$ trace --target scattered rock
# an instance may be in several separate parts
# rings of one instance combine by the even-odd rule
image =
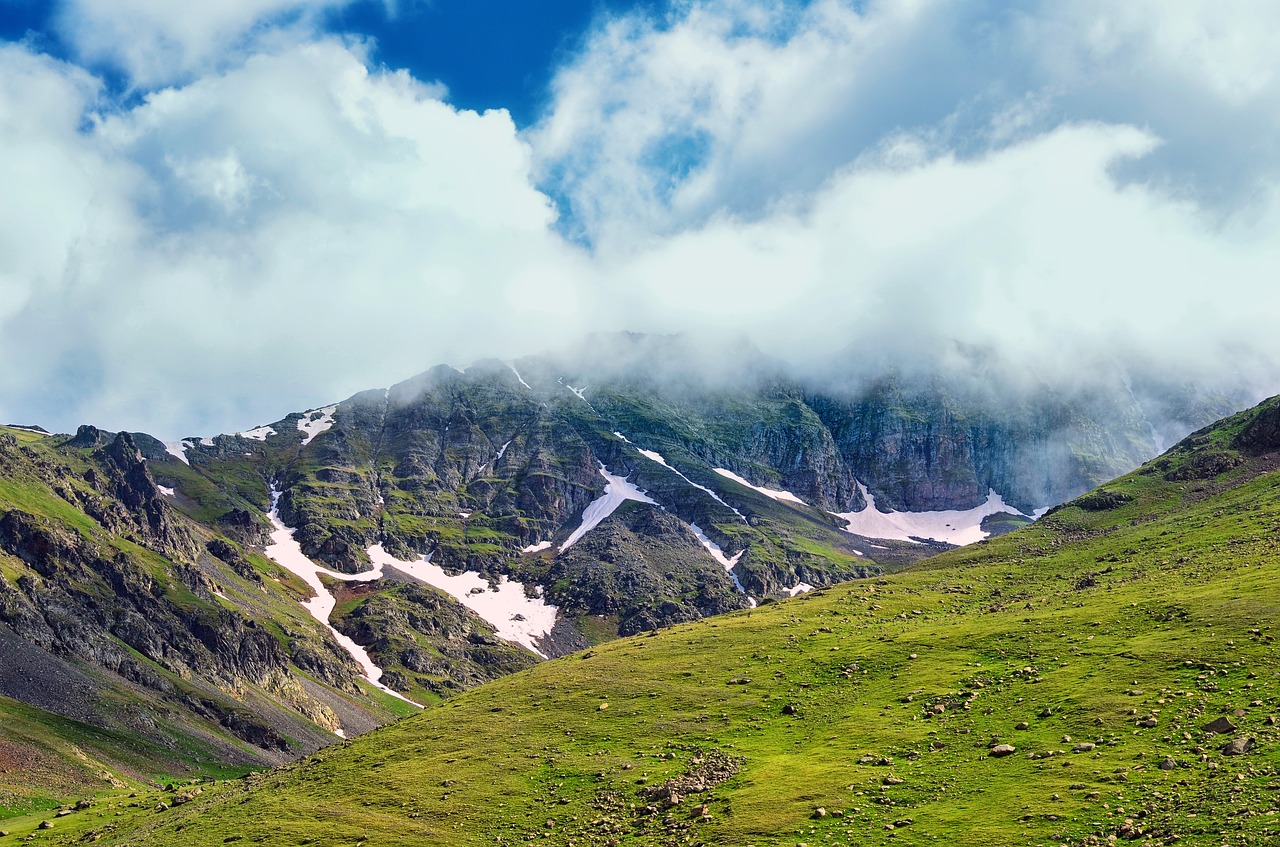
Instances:
[[[45,830],[52,829],[54,825],[53,821],[45,820],[41,821],[37,828],[41,830]]]
[[[1149,717],[1138,721],[1137,721],[1136,725],[1141,728],[1155,728],[1158,724],[1158,720],[1154,717]]]
[[[817,807],[814,811],[812,817],[815,819],[820,819],[828,817],[828,811],[823,807]]]
[[[1175,760],[1169,757],[1167,757],[1158,764],[1159,770],[1166,771],[1171,771],[1176,769],[1177,765]]]
[[[1104,511],[1114,509],[1132,501],[1132,496],[1124,493],[1100,489],[1095,492],[1082,496],[1067,505],[1076,506],[1087,511]]]
[[[1277,726],[1277,717],[1273,715],[1269,716],[1265,719],[1265,724],[1269,726]]]
[[[886,785],[902,785],[906,780],[896,776],[891,775],[884,777],[883,782]]]
[[[197,788],[178,794],[172,799],[172,805],[177,806],[185,804],[195,799],[195,797],[202,793],[202,789]]]
[[[739,771],[742,763],[741,759],[731,757],[717,750],[713,750],[691,761],[690,768],[686,773],[668,780],[660,785],[643,789],[641,793],[646,799],[661,801],[669,807],[680,804],[683,795],[705,792],[728,780]]]
[[[799,714],[798,708],[792,704],[787,704],[782,707],[781,713],[785,715],[794,716]]]
[[[1257,746],[1255,737],[1242,736],[1233,740],[1222,748],[1223,755],[1233,756],[1246,754],[1254,750]]]
[[[1237,726],[1233,724],[1229,718],[1225,716],[1221,716],[1203,727],[1204,732],[1219,734],[1228,734],[1237,731]]]
[[[1016,724],[1014,728],[1019,731],[1024,731],[1029,730],[1029,723],[1025,722],[1021,722]]]
[[[1139,826],[1135,822],[1132,818],[1127,818],[1117,832],[1121,838],[1128,840],[1136,840],[1142,837],[1144,830]]]
[[[1006,744],[998,744],[989,751],[989,757],[1005,757],[1013,754],[1016,752],[1016,748],[1012,745]]]
[[[1039,714],[1039,718],[1047,718],[1053,716],[1053,711],[1051,707],[1045,707]]]
[[[1096,744],[1089,742],[1077,743],[1073,748],[1073,752],[1080,753],[1091,752],[1096,748]]]
[[[602,701],[597,708],[598,711],[604,711],[608,709],[608,703]]]

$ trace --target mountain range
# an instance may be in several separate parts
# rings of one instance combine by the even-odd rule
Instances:
[[[0,432],[0,709],[5,718],[5,757],[20,764],[0,792],[0,806],[20,810],[165,774],[223,776],[292,760],[548,659],[727,612],[774,620],[773,602],[854,579],[880,578],[954,547],[1008,532],[1154,456],[1164,442],[1227,413],[1240,398],[1107,369],[1074,388],[1018,374],[972,350],[957,349],[960,366],[888,369],[865,376],[848,367],[801,373],[742,344],[708,349],[689,337],[597,336],[559,354],[432,369],[412,379],[235,433],[168,442],[143,433],[105,432],[88,425],[65,437],[22,426]],[[1165,475],[1230,473],[1243,462],[1238,451],[1201,452]]]

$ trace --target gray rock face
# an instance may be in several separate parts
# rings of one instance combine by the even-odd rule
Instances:
[[[1234,739],[1222,748],[1223,755],[1232,756],[1244,755],[1253,751],[1257,746],[1257,742],[1255,738],[1251,737],[1242,736]]]
[[[290,746],[276,724],[237,702],[247,685],[287,700],[297,724],[325,709],[291,683],[294,664],[279,639],[249,613],[230,611],[217,602],[206,567],[215,553],[239,571],[254,571],[229,543],[219,540],[208,550],[198,545],[184,521],[162,502],[146,463],[128,434],[122,433],[107,441],[96,436],[82,440],[106,444],[73,457],[81,472],[60,461],[56,452],[42,452],[12,445],[0,445],[0,474],[28,492],[31,511],[0,502],[0,550],[30,570],[11,580],[0,576],[0,629],[33,648],[26,667],[38,668],[43,655],[51,676],[70,674],[59,662],[101,669],[113,674],[140,699],[153,698],[190,711],[270,754],[263,761],[276,761]],[[335,652],[317,663],[315,676],[335,682],[335,687],[357,692],[354,663],[334,645]],[[6,677],[6,693],[29,699],[34,696],[12,675]],[[121,685],[94,677],[95,685]]]

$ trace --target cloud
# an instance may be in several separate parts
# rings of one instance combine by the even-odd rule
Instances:
[[[679,303],[681,312],[654,327],[673,329],[682,321],[748,326],[774,352],[795,359],[829,354],[851,343],[873,358],[888,344],[902,354],[947,338],[988,346],[1047,372],[1076,367],[1084,353],[1123,356],[1159,350],[1167,367],[1203,374],[1207,365],[1220,363],[1226,341],[1253,339],[1273,354],[1280,351],[1268,326],[1280,302],[1272,281],[1280,263],[1280,221],[1273,210],[1265,220],[1214,226],[1193,204],[1145,186],[1118,186],[1110,175],[1117,165],[1145,158],[1160,148],[1156,138],[1134,127],[1072,123],[975,158],[959,157],[909,136],[894,139],[837,176],[803,203],[751,221],[725,216],[615,256],[605,276],[624,288],[643,289],[651,301]],[[1230,296],[1224,296],[1221,280],[1230,280]]]
[[[10,166],[25,175],[21,199],[50,193],[56,202],[27,209],[12,200],[0,206],[48,248],[39,252],[12,243],[0,267],[23,286],[6,286],[8,318],[0,335],[0,355],[30,364],[3,377],[4,406],[66,422],[89,418],[110,426],[143,424],[171,435],[177,427],[258,419],[402,377],[446,357],[520,352],[575,313],[583,258],[553,233],[554,209],[529,180],[530,155],[505,112],[460,112],[438,99],[438,91],[401,73],[370,72],[359,57],[337,41],[327,40],[252,58],[237,69],[152,94],[137,108],[99,116],[85,132],[77,131],[93,90],[83,73],[11,47],[3,55],[31,78],[13,85],[0,111],[31,106],[17,99],[39,94],[41,106],[18,149],[34,152]]]
[[[0,416],[65,428],[83,421],[180,435],[241,428],[401,378],[438,362],[539,351],[585,330],[746,331],[772,354],[813,361],[847,347],[857,360],[908,354],[949,337],[992,348],[1026,367],[1063,375],[1100,356],[1159,362],[1170,372],[1218,378],[1232,369],[1262,374],[1280,355],[1271,322],[1279,310],[1280,96],[1267,34],[1280,26],[1274,3],[1110,5],[1094,0],[1019,5],[921,0],[780,2],[729,0],[678,3],[662,18],[638,13],[602,19],[554,79],[546,118],[522,134],[503,111],[480,114],[451,107],[439,86],[371,65],[359,34],[321,35],[309,22],[325,3],[247,2],[191,13],[202,27],[140,0],[110,7],[77,0],[75,27],[141,21],[137,42],[104,36],[102,50],[141,79],[136,103],[103,101],[103,83],[84,70],[11,44],[0,48],[0,353],[24,366],[0,372]]]
[[[1061,370],[1102,349],[1204,373],[1274,361],[1280,351],[1265,318],[1280,311],[1280,296],[1270,281],[1280,269],[1275,188],[1280,178],[1280,65],[1267,36],[1280,25],[1276,4],[1140,3],[1122,8],[1095,0],[1025,4],[891,0],[861,4],[822,0],[800,7],[783,3],[708,0],[683,5],[665,19],[633,15],[604,21],[552,84],[555,97],[546,117],[530,133],[541,181],[573,212],[571,233],[591,244],[621,296],[678,304],[678,312],[645,311],[654,329],[729,323],[754,332],[775,352],[810,358],[847,344],[912,348],[944,336],[990,345],[1017,359]]]
[[[148,88],[186,80],[227,67],[237,59],[265,49],[273,49],[311,37],[317,30],[321,13],[348,4],[352,0],[219,0],[215,2],[183,3],[170,0],[63,0],[57,19],[58,30],[85,62],[109,64],[124,71],[133,85]]]
[[[1165,142],[1118,177],[1157,182],[1229,213],[1275,180],[1280,139],[1278,64],[1268,35],[1280,27],[1280,5],[1263,2],[1233,4],[1144,2],[1118,5],[1095,0],[1023,4],[890,0],[862,4],[822,0],[801,6],[765,0],[702,0],[662,20],[635,15],[605,20],[553,82],[552,109],[529,136],[538,153],[539,178],[571,208],[578,235],[593,240],[627,236],[623,230],[674,232],[723,212],[746,216],[764,215],[781,197],[819,189],[835,171],[900,133],[927,135],[961,155],[980,155],[1018,136],[1046,132],[1063,123],[1096,121],[1145,127]]]

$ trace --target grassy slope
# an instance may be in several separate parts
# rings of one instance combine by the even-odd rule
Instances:
[[[134,687],[104,670],[86,668],[100,682],[91,704],[102,726],[93,726],[0,696],[0,820],[23,808],[55,805],[60,799],[93,794],[114,781],[163,780],[174,774],[220,777],[247,772],[249,762],[272,761],[214,721],[187,712],[187,706],[162,694]],[[120,551],[142,566],[174,607],[205,612],[212,621],[215,602],[241,612],[273,631],[287,652],[294,638],[318,643],[330,636],[296,602],[312,593],[299,579],[256,553],[245,551],[246,559],[264,578],[253,582],[206,556],[206,573],[229,599],[201,599],[181,582],[177,565],[153,551],[112,534],[38,478],[20,471],[0,478],[0,514],[14,508],[39,516],[75,533],[104,551]],[[177,691],[219,700],[225,710],[238,709],[249,715],[275,700],[273,694],[248,684],[233,694],[173,671],[131,649],[133,658]],[[65,463],[70,470],[58,483],[68,489],[91,490],[79,477],[90,466],[83,450],[55,449],[57,439],[0,426],[47,463]],[[351,706],[383,720],[415,710],[363,684],[364,698],[333,692]],[[20,560],[0,550],[0,577],[14,585],[21,578],[38,579],[37,573]],[[117,717],[146,712],[157,738],[164,738],[164,745],[130,730]],[[290,711],[284,703],[285,733],[310,726],[304,716]],[[79,587],[109,603],[112,588],[100,580]],[[191,526],[201,543],[211,536],[205,529]],[[298,679],[311,679],[300,668],[291,669]],[[75,666],[82,666],[77,657],[65,657]]]
[[[1157,844],[1275,843],[1280,731],[1267,720],[1280,712],[1280,658],[1273,643],[1280,564],[1280,473],[1245,466],[1210,481],[1167,482],[1161,474],[1135,473],[1106,487],[1134,498],[1118,508],[1095,512],[1069,507],[1026,530],[939,557],[923,568],[599,647],[486,685],[425,713],[272,773],[211,788],[190,804],[154,813],[157,797],[106,799],[93,809],[61,819],[37,841],[70,842],[91,831],[104,843],[221,844],[233,839],[294,844],[694,843],[723,844],[1074,844],[1145,829]],[[739,774],[667,812],[646,813],[644,789],[689,770],[713,749],[742,761]],[[1201,726],[1227,713],[1260,748],[1246,757],[1227,757]],[[995,739],[1018,747],[1008,759],[987,756]],[[5,825],[22,836],[41,818],[27,817]],[[1080,741],[1098,745],[1092,751],[1072,752]],[[815,807],[843,813],[814,819]],[[704,800],[709,816],[690,814]]]

